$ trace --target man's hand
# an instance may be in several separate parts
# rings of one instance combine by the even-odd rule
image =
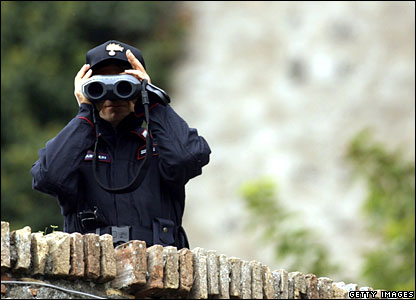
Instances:
[[[83,103],[91,104],[91,103],[83,94],[81,90],[81,87],[83,83],[84,83],[91,77],[92,73],[92,69],[90,69],[90,65],[89,64],[85,64],[79,71],[76,76],[74,82],[74,94],[76,98],[79,105],[79,106]]]
[[[127,70],[121,74],[127,74],[132,75],[141,81],[146,78],[150,84],[151,81],[149,76],[146,72],[144,68],[138,59],[134,56],[132,52],[128,49],[126,52],[126,56],[130,64],[132,65],[133,69]]]

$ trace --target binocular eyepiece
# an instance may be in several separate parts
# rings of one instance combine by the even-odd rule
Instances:
[[[106,100],[122,100],[129,101],[141,96],[140,95],[141,87],[141,83],[138,79],[131,75],[125,74],[119,75],[94,75],[83,84],[81,88],[82,92],[86,98],[92,102],[100,102]],[[158,102],[164,105],[169,104],[170,99],[166,92],[158,87],[148,83],[146,89],[149,93],[149,98],[155,102]]]

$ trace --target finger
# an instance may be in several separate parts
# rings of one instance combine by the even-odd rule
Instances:
[[[78,78],[82,78],[85,74],[85,72],[89,69],[90,65],[88,64],[84,64],[79,71],[76,76]]]
[[[143,72],[139,70],[126,70],[125,69],[124,74],[128,74],[132,75],[136,77],[140,80],[147,79],[150,83],[150,76],[145,72]]]
[[[91,77],[92,73],[92,69],[90,69],[84,74],[86,75],[81,78],[83,79],[87,79]]]
[[[144,68],[140,62],[134,55],[129,48],[126,52],[126,56],[129,62],[132,66],[134,69],[144,71]]]
[[[88,64],[84,64],[81,68],[77,74],[78,77],[82,77],[88,69],[89,67],[89,65]]]
[[[124,73],[126,73],[141,76],[139,77],[143,77],[147,75],[146,73],[139,70],[127,69],[129,70],[125,70]]]

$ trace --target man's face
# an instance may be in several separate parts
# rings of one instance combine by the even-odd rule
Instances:
[[[95,104],[99,112],[100,117],[105,120],[111,123],[114,127],[118,125],[122,120],[132,112],[134,112],[134,105],[137,100],[125,101],[124,100],[116,101],[106,100]],[[125,70],[119,66],[114,64],[110,64],[99,68],[94,71],[92,75],[113,75],[122,74]]]

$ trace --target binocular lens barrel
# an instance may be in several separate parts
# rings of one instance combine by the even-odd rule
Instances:
[[[87,87],[87,92],[91,100],[96,100],[101,98],[105,93],[106,92],[105,89],[104,85],[100,82],[91,82]]]
[[[114,90],[114,94],[115,92],[116,96],[121,98],[122,99],[129,98],[134,92],[134,88],[132,84],[128,81],[120,81],[115,85]]]

